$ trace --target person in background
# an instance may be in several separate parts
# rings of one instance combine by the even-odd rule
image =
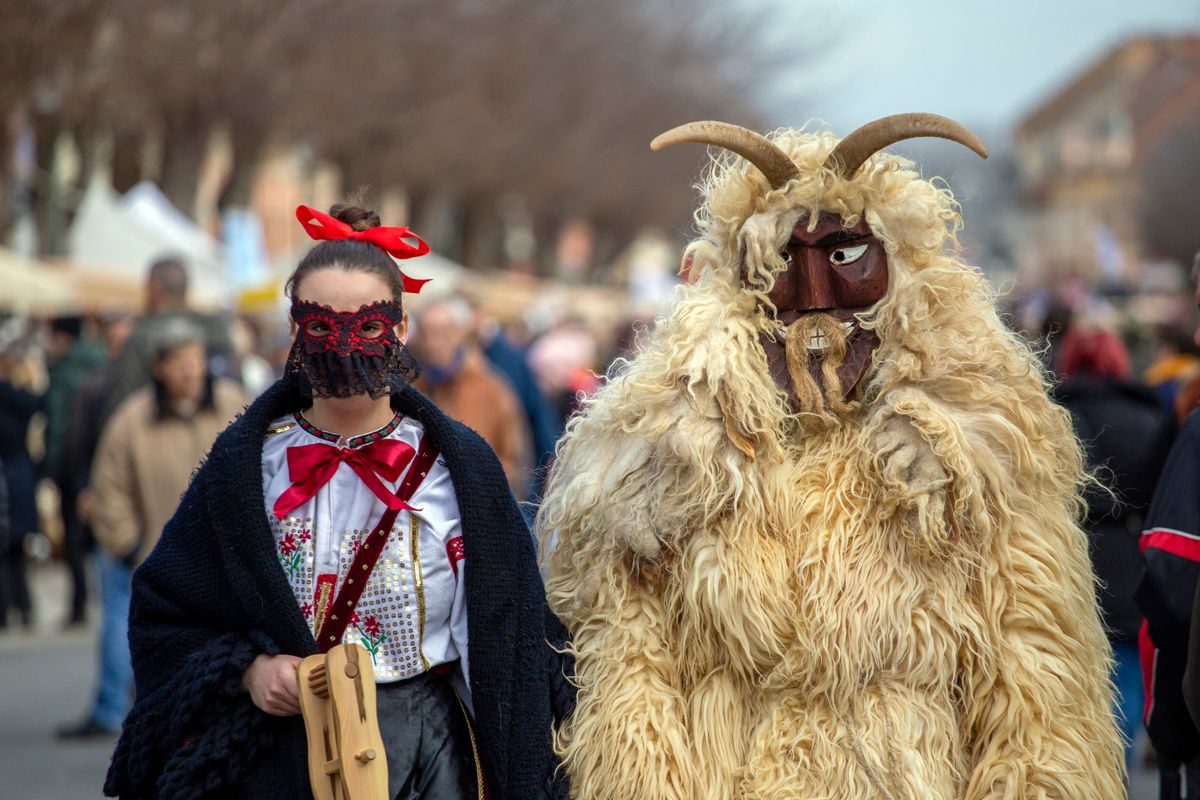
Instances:
[[[94,548],[94,538],[92,520],[92,496],[89,488],[92,464],[102,431],[106,401],[112,384],[115,360],[120,354],[133,326],[133,319],[129,314],[113,313],[100,318],[101,338],[106,354],[106,361],[84,377],[73,397],[65,430],[61,459],[61,470],[65,478],[60,490],[65,498],[74,497],[74,514],[79,524],[78,555],[81,563],[86,562],[87,557]],[[64,516],[69,512],[64,498]],[[73,613],[69,624],[76,619]]]
[[[71,594],[67,625],[79,625],[85,621],[87,589],[85,562],[90,546],[87,527],[78,515],[78,479],[64,457],[74,400],[87,376],[106,362],[104,352],[98,344],[83,335],[83,320],[77,316],[65,316],[50,320],[47,353],[49,365],[45,407],[46,414],[44,476],[52,480],[58,489],[63,530],[63,556],[71,578]]]
[[[470,307],[460,296],[450,296],[427,303],[417,313],[411,350],[421,364],[422,375],[414,384],[450,417],[463,423],[481,435],[500,459],[514,496],[520,499],[525,497],[530,475],[530,444],[523,411],[513,391],[504,378],[491,368],[469,335],[473,319]]]
[[[257,327],[250,321],[240,316],[231,320],[230,329],[236,352],[236,374],[249,400],[256,398],[270,387],[277,379],[274,369],[269,361],[259,354],[260,335]]]
[[[524,412],[531,438],[534,470],[529,491],[529,499],[535,502],[540,495],[540,488],[553,458],[555,445],[563,430],[563,422],[540,387],[524,352],[513,343],[497,321],[486,314],[480,305],[474,303],[476,337],[483,353],[492,367],[502,373],[514,390]]]
[[[1177,420],[1181,424],[1200,402],[1200,373],[1181,383],[1173,400],[1173,409]],[[1197,286],[1196,302],[1200,305],[1200,251],[1194,258],[1190,276],[1193,285]],[[1200,327],[1193,334],[1191,344],[1200,349]],[[1198,365],[1198,372],[1200,372],[1200,365]]]
[[[1200,797],[1200,631],[1195,630],[1200,621],[1196,606],[1200,584],[1200,462],[1200,413],[1192,411],[1179,430],[1155,491],[1140,541],[1145,568],[1135,596],[1139,608],[1145,618],[1139,631],[1139,645],[1146,695],[1143,721],[1158,755],[1161,800]],[[1196,282],[1195,301],[1200,307],[1200,282]]]
[[[1192,333],[1172,323],[1164,323],[1156,327],[1157,344],[1154,349],[1153,360],[1143,375],[1145,381],[1155,392],[1164,408],[1178,410],[1180,424],[1192,408],[1185,406],[1189,399],[1195,401],[1194,389],[1189,392],[1187,388],[1200,379],[1200,358]]]
[[[1055,299],[1048,306],[1041,324],[1040,335],[1041,340],[1045,342],[1045,348],[1042,352],[1042,359],[1045,366],[1051,371],[1055,369],[1059,359],[1058,357],[1061,345],[1072,326],[1074,314],[1072,308],[1061,300]]]
[[[0,460],[0,554],[6,552],[10,534],[9,503],[7,484],[2,460]]]
[[[0,628],[7,627],[9,609],[16,611],[22,625],[28,630],[33,624],[33,609],[27,582],[24,545],[27,536],[38,532],[39,524],[35,495],[37,472],[27,445],[29,427],[32,417],[44,407],[44,397],[31,391],[32,381],[24,362],[25,357],[22,344],[12,344],[0,354],[0,459],[6,468],[4,476],[9,504],[9,533],[5,547],[0,553]]]
[[[598,367],[599,349],[596,339],[581,318],[567,317],[537,339],[529,348],[529,363],[543,388],[555,403],[561,419],[565,420],[578,409],[578,398],[596,391],[601,383],[594,370]]]
[[[139,390],[121,404],[107,422],[96,453],[91,482],[94,528],[97,541],[102,608],[99,685],[90,714],[80,724],[59,730],[62,738],[83,738],[117,734],[132,701],[132,670],[127,639],[132,570],[154,547],[166,522],[172,517],[194,471],[217,436],[244,407],[244,396],[237,384],[210,376],[203,331],[180,318],[157,328],[154,350],[152,384]]]
[[[1126,741],[1127,767],[1131,761],[1144,698],[1136,637],[1142,619],[1133,596],[1141,573],[1138,537],[1175,428],[1172,417],[1163,411],[1155,394],[1145,386],[1130,382],[1130,359],[1120,339],[1108,330],[1075,326],[1063,337],[1055,370],[1064,380],[1053,389],[1054,398],[1070,412],[1074,429],[1086,450],[1087,464],[1103,485],[1090,485],[1085,494],[1087,513],[1084,526],[1088,534],[1093,568],[1098,579],[1097,596],[1114,655],[1114,682],[1117,693],[1116,708]]]
[[[146,316],[138,320],[121,354],[113,368],[112,384],[105,408],[106,419],[129,396],[153,380],[154,344],[160,337],[160,330],[182,319],[202,331],[209,360],[209,372],[218,377],[236,377],[236,363],[233,344],[227,323],[219,316],[188,309],[188,276],[185,266],[178,259],[166,258],[151,264],[146,283]]]

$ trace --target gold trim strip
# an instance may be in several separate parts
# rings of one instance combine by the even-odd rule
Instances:
[[[411,511],[409,515],[410,521],[409,531],[410,539],[410,547],[414,584],[418,607],[418,634],[417,649],[424,671],[430,670],[430,665],[423,651],[426,613],[426,605],[423,587],[423,581],[419,546],[420,524],[419,520]]]
[[[314,616],[314,634],[319,633],[322,629],[330,600],[333,586],[332,582],[322,582],[318,588],[318,594]]]
[[[477,781],[477,792],[478,800],[486,800],[485,781],[481,763],[478,752],[477,744],[472,720],[461,698],[456,690],[454,690],[455,696],[466,722],[471,746]]]

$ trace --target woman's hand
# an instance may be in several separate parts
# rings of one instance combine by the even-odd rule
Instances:
[[[297,669],[301,659],[296,656],[283,654],[272,656],[263,654],[256,657],[243,675],[242,686],[248,691],[255,706],[266,713],[276,716],[291,716],[301,713],[298,697]]]

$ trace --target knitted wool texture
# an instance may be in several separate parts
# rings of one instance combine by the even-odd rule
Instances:
[[[241,674],[258,653],[287,653],[303,657],[316,652],[316,644],[279,565],[265,510],[261,474],[262,442],[268,423],[307,404],[287,379],[273,386],[218,438],[154,551],[134,575],[129,634],[138,699],[124,726],[105,784],[105,794],[125,798],[155,797],[165,799],[309,796],[304,728],[300,717],[276,718],[259,711],[240,688]],[[495,799],[565,798],[567,789],[552,752],[551,729],[573,709],[572,664],[562,653],[567,634],[547,607],[529,533],[494,454],[476,433],[447,418],[415,389],[405,388],[392,397],[395,409],[420,421],[449,467],[460,507],[467,567],[465,571],[471,686],[478,741],[491,795]]]

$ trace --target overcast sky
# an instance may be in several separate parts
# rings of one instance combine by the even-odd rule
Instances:
[[[782,96],[802,97],[801,108],[787,109],[793,102],[767,100],[773,123],[799,125],[812,115],[826,121],[840,135],[869,119],[904,111],[935,111],[994,133],[1008,128],[1069,79],[1128,36],[1146,33],[1200,33],[1200,0],[863,0],[776,0],[787,19],[772,27],[776,35],[789,36],[792,31],[801,41],[797,51],[815,53],[780,84]],[[754,6],[771,0],[742,0]]]

